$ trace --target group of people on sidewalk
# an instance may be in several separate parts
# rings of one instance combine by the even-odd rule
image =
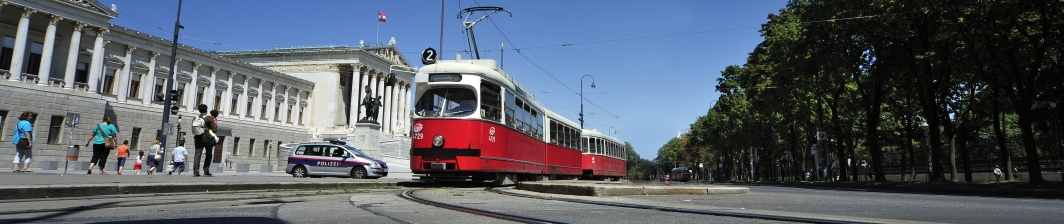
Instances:
[[[93,167],[98,167],[98,175],[109,175],[104,170],[111,150],[117,149],[116,154],[112,157],[118,164],[117,174],[121,175],[130,152],[128,139],[120,145],[117,144],[118,130],[112,122],[110,115],[104,115],[101,123],[93,126],[92,135],[84,145],[86,147],[92,146],[92,154],[87,173],[91,175]],[[218,142],[217,132],[218,122],[216,118],[219,112],[215,110],[208,112],[208,105],[202,104],[197,107],[200,114],[194,118],[192,126],[194,137],[195,155],[193,163],[193,175],[199,177],[201,155],[205,154],[203,161],[204,175],[212,176],[209,169],[213,155],[213,148]],[[14,160],[12,168],[13,172],[32,172],[29,167],[33,154],[34,139],[32,134],[33,125],[30,121],[33,115],[31,111],[25,111],[20,115],[14,131],[13,143],[17,154]],[[164,160],[161,153],[162,147],[157,137],[152,143],[146,157],[144,151],[139,151],[133,167],[135,176],[140,174],[142,166],[148,166],[146,173],[151,176],[159,163]],[[171,160],[173,167],[167,174],[177,172],[179,176],[185,169],[185,165],[188,154],[183,141],[178,141],[177,146],[173,150]]]

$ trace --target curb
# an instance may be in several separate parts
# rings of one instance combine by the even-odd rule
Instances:
[[[821,189],[859,191],[893,192],[906,193],[926,193],[956,195],[984,196],[995,197],[1022,197],[1052,199],[1064,199],[1064,191],[1060,190],[1040,189],[1022,189],[988,188],[958,187],[949,186],[941,187],[917,186],[890,186],[868,185],[855,186],[853,185],[829,184],[820,183],[816,184],[776,183],[744,183],[735,182],[722,184],[741,185],[765,186],[788,187],[814,189]]]
[[[594,185],[565,183],[520,182],[517,186],[517,189],[543,193],[585,196],[613,196],[636,195],[711,195],[734,194],[744,194],[749,193],[749,188],[743,187],[693,187],[671,186],[639,186],[617,185],[598,186]]]
[[[282,182],[254,182],[250,183],[178,183],[156,184],[93,184],[69,186],[26,186],[0,187],[0,200],[69,197],[76,197],[106,195],[129,194],[170,193],[193,192],[228,191],[264,190],[293,189],[318,189],[364,187],[395,187],[397,182],[358,182],[334,183]]]

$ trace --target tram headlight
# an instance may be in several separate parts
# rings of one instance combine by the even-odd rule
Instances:
[[[437,148],[441,147],[444,145],[445,141],[444,137],[441,135],[438,134],[434,136],[432,141],[432,145]]]

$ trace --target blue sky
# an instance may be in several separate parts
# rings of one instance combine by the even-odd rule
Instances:
[[[741,65],[755,46],[763,40],[757,31],[770,13],[776,13],[787,4],[785,0],[730,1],[682,0],[641,1],[622,0],[556,1],[446,0],[443,10],[443,58],[449,60],[461,53],[464,60],[473,57],[461,51],[469,49],[458,14],[462,8],[477,6],[499,6],[511,11],[514,15],[497,14],[475,26],[474,32],[482,52],[481,58],[504,59],[503,68],[550,109],[578,123],[580,79],[584,74],[593,76],[596,88],[591,89],[592,78],[584,79],[585,109],[585,128],[597,129],[605,133],[615,129],[617,138],[631,143],[643,158],[653,159],[660,147],[700,116],[705,114],[719,94],[713,88],[722,69],[729,65]],[[441,1],[367,1],[333,0],[299,1],[265,0],[188,0],[183,2],[181,23],[184,27],[179,42],[202,49],[216,51],[261,49],[313,45],[373,43],[376,39],[378,10],[388,15],[387,22],[379,24],[380,43],[395,37],[398,48],[412,64],[420,66],[419,55],[427,46],[440,50]],[[171,38],[177,6],[177,0],[99,0],[105,5],[116,4],[119,15],[112,23],[167,39]],[[500,55],[501,42],[506,42],[507,51]]]

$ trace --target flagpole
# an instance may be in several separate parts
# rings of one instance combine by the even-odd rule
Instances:
[[[379,44],[379,29],[380,19],[379,17],[381,12],[379,10],[378,12],[377,26],[376,31],[375,44]]]

